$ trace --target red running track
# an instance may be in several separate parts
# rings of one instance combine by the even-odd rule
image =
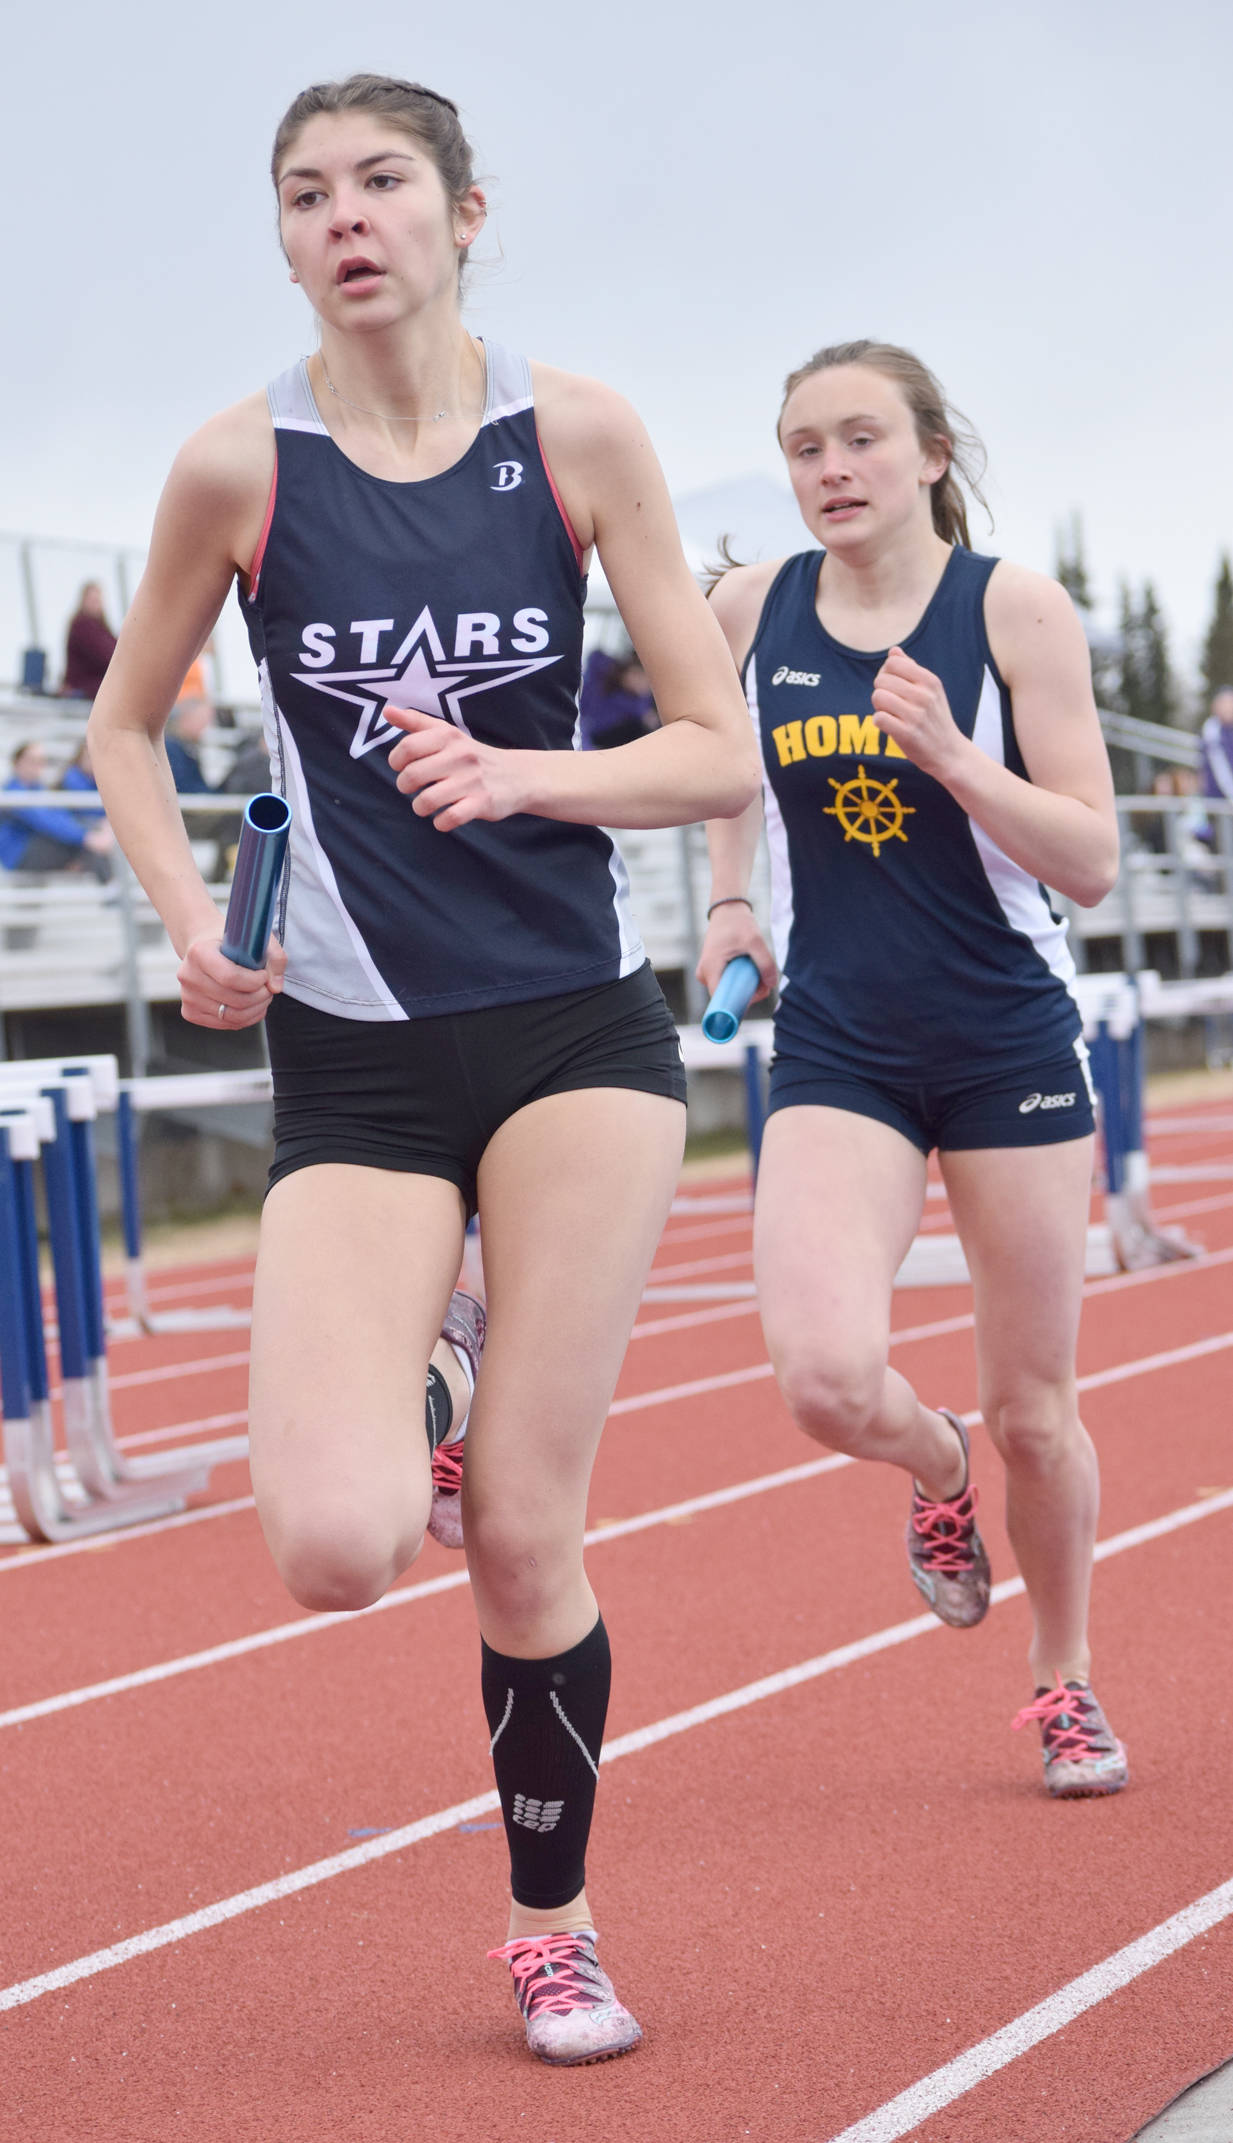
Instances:
[[[952,1633],[921,1613],[902,1561],[903,1487],[890,1473],[833,1460],[796,1433],[768,1376],[757,1317],[745,1303],[648,1304],[631,1346],[594,1481],[590,1567],[613,1637],[617,1672],[591,1868],[605,1958],[647,2032],[637,2056],[590,2071],[547,2072],[526,2057],[505,1974],[482,1951],[502,1936],[504,1856],[486,1761],[474,1625],[459,1560],[431,1545],[388,1604],[361,1617],[303,1617],[281,1591],[266,1557],[240,1465],[221,1469],[197,1512],[78,1550],[0,1550],[3,1990],[6,2067],[0,2133],[30,2143],[250,2139],[261,2142],[640,2143],[647,2137],[804,2143],[1124,2143],[1167,2099],[1233,2052],[1233,1839],[1228,1818],[1233,1739],[1225,1666],[1233,1518],[1229,1393],[1233,1343],[1233,1108],[1172,1111],[1152,1150],[1172,1176],[1155,1202],[1207,1245],[1198,1263],[1089,1283],[1079,1366],[1106,1482],[1094,1616],[1098,1691],[1132,1754],[1132,1788],[1112,1801],[1053,1805],[1040,1790],[1037,1745],[1007,1728],[1024,1697],[1028,1618],[997,1511],[998,1465],[978,1433],[975,1460],[1000,1595],[978,1631]],[[234,1434],[244,1415],[243,1334],[218,1332],[115,1344],[113,1407],[124,1440]],[[967,1289],[900,1294],[895,1361],[933,1399],[975,1405]],[[748,1217],[691,1211],[669,1222],[654,1277],[671,1285],[748,1279]],[[165,1302],[243,1299],[247,1267],[158,1276]]]

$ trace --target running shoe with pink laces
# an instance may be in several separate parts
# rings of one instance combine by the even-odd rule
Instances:
[[[465,1427],[460,1435],[438,1446],[432,1457],[433,1494],[427,1529],[441,1545],[460,1549],[463,1545],[461,1498]],[[465,1354],[475,1382],[486,1336],[486,1317],[483,1305],[473,1296],[459,1289],[452,1294],[442,1326],[442,1337]]]
[[[955,1497],[935,1502],[925,1497],[914,1481],[906,1541],[910,1572],[914,1583],[938,1618],[952,1627],[973,1627],[987,1612],[990,1593],[990,1569],[988,1557],[975,1523],[978,1493],[968,1480],[969,1442],[964,1422],[948,1409],[938,1410],[955,1429],[961,1441],[965,1465],[964,1486]]]
[[[580,2065],[602,2061],[629,2052],[641,2042],[641,2028],[620,2002],[596,1955],[594,1930],[585,1929],[533,1938],[515,1938],[487,1955],[509,1963],[519,2008],[524,2020],[529,2050],[551,2065]]]
[[[1040,1725],[1046,1791],[1054,1798],[1073,1798],[1107,1795],[1121,1791],[1129,1781],[1126,1748],[1116,1739],[1089,1685],[1076,1679],[1064,1684],[1058,1677],[1052,1689],[1039,1689],[1032,1703],[1021,1710],[1012,1721],[1012,1729],[1018,1731],[1034,1720]]]

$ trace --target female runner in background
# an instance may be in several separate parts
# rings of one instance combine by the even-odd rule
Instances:
[[[365,75],[303,92],[279,126],[273,160],[283,251],[320,323],[320,351],[198,432],[177,458],[158,513],[150,560],[91,724],[96,774],[118,834],[180,952],[184,1015],[208,1027],[244,1027],[268,1014],[277,1142],[258,1258],[253,1327],[251,1466],[262,1525],[286,1584],[306,1607],[359,1609],[378,1599],[418,1553],[431,1503],[430,1453],[418,1427],[427,1363],[457,1276],[468,1210],[482,1212],[488,1324],[483,1373],[469,1420],[461,1509],[483,1645],[483,1693],[513,1869],[507,1957],[533,2051],[562,2064],[622,2053],[641,2035],[597,1963],[583,1866],[610,1680],[607,1640],[582,1563],[584,1511],[593,1457],[682,1154],[684,1086],[677,1039],[627,909],[625,871],[602,825],[654,826],[744,809],[757,787],[756,755],[724,642],[686,568],[659,468],[640,422],[614,392],[476,341],[460,320],[459,274],[486,214],[454,105],[419,85]],[[251,975],[222,957],[219,918],[190,858],[160,742],[168,708],[236,576],[260,675],[274,772],[294,811],[288,887],[267,970]],[[574,750],[585,562],[593,543],[651,678],[663,729],[607,754]]]
[[[926,1406],[888,1360],[892,1284],[922,1219],[928,1153],[935,1147],[973,1281],[981,1413],[1006,1467],[1008,1527],[1036,1618],[1029,1662],[1037,1696],[1014,1722],[1040,1721],[1047,1789],[1060,1797],[1118,1791],[1127,1762],[1091,1691],[1087,1617],[1098,1502],[1097,1457],[1077,1413],[1075,1361],[1093,1158],[1093,1101],[1066,937],[1042,886],[1094,905],[1117,875],[1117,822],[1084,636],[1067,594],[1041,574],[972,553],[956,470],[962,443],[937,381],[909,351],[865,340],[822,350],[787,380],[778,433],[806,528],[826,549],[725,573],[712,595],[762,741],[781,993],[756,1203],[755,1262],[764,1327],[779,1383],[800,1426],[831,1447],[900,1466],[913,1480],[907,1540],[911,1576],[937,1615],[958,1627],[978,1622],[989,1604],[989,1567],[976,1526],[965,1426],[953,1412]],[[710,829],[714,891],[698,976],[711,989],[732,956],[752,954],[767,991],[777,972],[747,899],[763,805]]]

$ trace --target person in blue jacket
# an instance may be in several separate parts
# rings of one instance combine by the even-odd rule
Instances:
[[[111,876],[110,852],[115,842],[107,823],[92,824],[61,808],[33,803],[20,809],[0,811],[0,866],[15,871],[87,871],[103,882]],[[41,743],[29,742],[17,747],[5,793],[45,791],[46,755]]]

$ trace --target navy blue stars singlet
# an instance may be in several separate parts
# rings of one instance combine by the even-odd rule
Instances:
[[[523,814],[440,834],[397,789],[387,755],[403,732],[386,720],[386,707],[420,708],[497,747],[576,749],[584,584],[579,551],[540,448],[527,361],[486,342],[487,401],[477,438],[453,468],[417,483],[372,477],[343,454],[323,423],[302,361],[267,389],[278,455],[269,516],[242,607],[259,671],[273,782],[293,807],[290,859],[277,927],[288,954],[287,993],[316,1008],[352,1019],[390,1021],[532,1001],[614,981],[639,969],[645,957],[630,913],[624,864],[606,832]]]
[[[1065,924],[1052,910],[1044,888],[1002,852],[939,782],[913,765],[872,720],[872,687],[886,654],[850,650],[825,631],[815,608],[821,553],[814,549],[785,561],[768,593],[743,675],[748,703],[760,734],[773,885],[775,949],[783,977],[775,1035],[780,1052],[892,1078],[946,1078],[1064,1056],[1081,1031]],[[958,728],[993,758],[1026,778],[1008,691],[990,651],[984,620],[984,591],[997,561],[955,548],[922,619],[902,644],[908,655],[940,678]]]

